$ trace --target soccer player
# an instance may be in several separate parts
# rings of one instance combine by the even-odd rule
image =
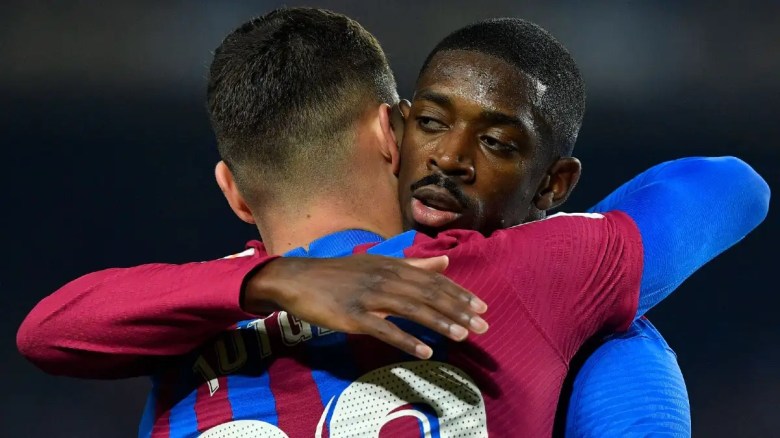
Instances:
[[[473,341],[468,348],[450,347],[434,334],[423,332],[436,347],[436,355],[449,355],[448,363],[460,364],[460,368],[471,371],[483,394],[475,391],[470,378],[452,365],[424,365],[432,362],[411,362],[386,368],[380,364],[390,365],[404,358],[389,351],[377,358],[376,351],[381,348],[365,338],[329,334],[286,314],[277,313],[264,319],[255,319],[239,324],[239,330],[228,332],[224,338],[206,346],[200,355],[182,359],[184,363],[194,364],[192,368],[210,378],[201,383],[197,391],[191,392],[164,380],[170,375],[162,374],[158,402],[171,403],[170,396],[177,402],[172,409],[158,405],[161,415],[156,418],[160,428],[171,427],[170,434],[186,434],[202,428],[217,427],[210,432],[214,436],[232,436],[229,431],[244,428],[249,431],[281,434],[280,429],[305,437],[310,430],[319,433],[327,426],[332,437],[359,426],[366,433],[392,419],[415,418],[420,424],[443,430],[454,428],[468,436],[483,434],[486,421],[482,415],[483,402],[490,420],[486,426],[502,436],[518,433],[533,436],[550,432],[550,391],[555,392],[553,380],[560,379],[566,362],[582,339],[582,332],[572,337],[568,332],[577,324],[595,323],[605,317],[603,312],[616,311],[617,300],[612,302],[613,306],[579,302],[580,298],[602,300],[626,280],[621,278],[632,266],[632,245],[611,240],[624,232],[620,214],[611,213],[593,218],[560,217],[497,233],[489,240],[472,233],[450,232],[434,240],[418,234],[408,233],[376,244],[380,236],[350,231],[331,234],[311,243],[306,250],[302,248],[292,250],[291,255],[330,256],[354,252],[357,241],[365,244],[357,246],[357,251],[366,250],[393,255],[401,253],[427,255],[432,253],[449,252],[452,260],[448,275],[460,280],[482,295],[491,297],[491,319],[497,319],[490,333]],[[657,232],[650,241],[654,248],[644,247],[645,260],[657,260],[658,250],[674,262],[680,262],[670,275],[658,273],[658,266],[644,266],[642,283],[644,289],[642,306],[648,306],[670,290],[695,268],[736,240],[762,219],[761,206],[765,209],[766,191],[762,181],[738,160],[694,160],[670,163],[643,175],[607,201],[626,212],[638,226],[643,241],[648,241],[649,232]],[[423,180],[429,184],[416,184],[415,199],[426,204],[410,201],[412,219],[432,222],[468,217],[487,220],[490,225],[494,212],[488,208],[508,199],[516,200],[515,211],[504,213],[494,229],[518,223],[524,217],[512,217],[519,211],[545,210],[564,200],[569,188],[559,188],[576,180],[569,175],[569,182],[561,182],[556,172],[533,174],[534,166],[517,166],[518,161],[524,161],[537,150],[535,141],[543,140],[534,125],[542,121],[537,114],[527,114],[525,137],[517,135],[520,144],[504,144],[493,137],[479,138],[476,148],[480,151],[484,148],[493,155],[480,157],[485,161],[479,162],[465,144],[459,161],[457,152],[446,157],[456,163],[465,162],[468,155],[472,166],[462,166],[453,172],[444,169],[445,162],[427,162],[432,167],[426,175],[439,175]],[[241,152],[235,145],[225,145],[244,135],[252,137],[239,117],[227,117],[222,121],[217,114],[215,124],[221,147],[238,151],[230,170],[222,166],[220,181],[233,207],[241,217],[258,222],[269,229],[267,242],[272,252],[279,253],[294,245],[305,245],[307,237],[297,238],[295,234],[285,234],[277,230],[297,230],[304,235],[308,230],[302,228],[304,214],[280,214],[281,220],[265,209],[278,206],[279,194],[270,194],[270,189],[252,182],[253,175],[241,175],[240,167],[259,155]],[[708,200],[695,198],[709,193],[702,192],[704,179],[715,177],[719,179],[725,176],[733,177],[733,186],[713,188],[720,191],[723,202],[738,204],[752,213],[732,223],[712,225],[708,232],[717,231],[722,240],[703,233],[699,253],[682,257],[671,229],[678,225],[681,233],[692,231],[684,221],[695,215]],[[195,322],[216,327],[227,320],[218,320],[231,312],[237,315],[235,294],[226,298],[208,294],[198,296],[172,293],[157,300],[158,317],[165,316],[159,325],[178,323],[188,328],[195,328]],[[389,137],[387,114],[380,111],[379,116],[359,115],[368,119],[357,121],[356,145],[371,144],[382,153],[367,147],[357,147],[356,157],[369,169],[355,169],[355,174],[385,178],[392,184],[386,169],[397,165],[391,148],[383,147],[388,141],[379,139]],[[251,265],[250,272],[258,262],[239,259],[213,263],[210,276],[197,277],[203,273],[202,266],[179,267],[159,266],[147,268],[150,283],[165,277],[169,281],[185,281],[207,280],[209,284],[235,291],[248,276],[244,269]],[[214,66],[219,74],[218,61],[225,61],[221,68],[230,73],[230,43],[240,45],[243,33],[252,41],[266,31],[265,27],[279,24],[270,20],[246,25],[223,44],[227,54],[217,53]],[[567,282],[573,280],[555,272],[576,269],[589,273],[584,280],[601,292],[594,295],[586,294],[572,302]],[[458,187],[470,187],[469,179],[478,174],[493,182],[492,192],[497,198],[487,198],[459,197]],[[540,271],[535,278],[526,272],[515,272],[512,277],[506,277],[503,271],[510,266],[522,267],[520,262],[535,258],[537,263],[549,256],[555,263],[549,264],[553,271]],[[234,83],[220,90],[219,80],[236,79],[233,75],[212,76],[212,85],[217,93],[238,90],[234,102],[214,100],[221,106],[211,110],[238,111],[235,101],[246,97]],[[255,115],[269,116],[267,123],[276,128],[294,126],[316,138],[317,131],[299,120],[286,120],[291,114],[273,117],[273,111],[257,111]],[[663,207],[654,219],[657,229],[642,214],[638,200],[668,207],[673,206],[681,208],[677,212],[683,223],[677,224]],[[389,212],[384,206],[366,203],[367,192],[381,199],[382,186],[367,183],[367,187],[353,187],[351,202],[361,202],[377,211]],[[417,123],[430,137],[441,136],[446,129],[441,126],[428,126],[439,119],[408,119],[408,124]],[[423,402],[438,409],[437,415],[432,415],[423,408],[414,412],[387,400],[400,395],[397,400],[410,403]],[[381,388],[390,388],[391,395],[381,391],[373,397],[374,405],[361,408],[360,397],[372,397],[364,391],[375,387],[378,382]],[[274,300],[282,307],[292,311],[304,295],[298,294],[291,297],[279,297]],[[306,202],[316,203],[306,191],[293,190],[285,193],[298,203],[302,194]],[[178,341],[173,347],[158,344],[153,354],[168,354],[185,344]],[[517,189],[504,183],[522,183],[525,197],[518,199],[505,192]],[[247,282],[245,303],[251,307],[253,285],[256,278],[252,277]],[[213,423],[227,419],[253,418],[262,420],[231,423],[224,427]],[[312,114],[306,98],[296,95],[293,103]],[[478,61],[488,61],[488,70],[508,67],[495,59],[483,58]],[[574,242],[578,237],[587,242],[592,239],[610,247],[589,246]],[[688,205],[675,202],[681,199],[677,189],[687,190],[686,195],[692,197]],[[467,271],[483,269],[494,274],[487,280]],[[167,305],[181,306],[187,297],[189,308],[179,307],[181,313],[171,312]],[[120,325],[139,322],[121,314],[117,320]],[[310,415],[312,405],[324,407],[323,416]],[[360,224],[360,228],[372,226],[379,229],[380,218]],[[317,226],[325,216],[320,210],[309,222]],[[191,276],[174,280],[170,275],[179,268],[186,268],[178,272]],[[184,387],[195,382],[185,376],[175,376]],[[315,167],[309,167],[303,175],[319,178]],[[97,357],[108,352],[93,345],[92,351]],[[594,239],[594,231],[609,235],[606,240]],[[260,157],[277,161],[279,156],[269,157],[276,151],[264,150],[268,155]],[[618,263],[614,250],[624,251],[622,263]],[[312,146],[308,135],[302,133],[304,147]],[[751,194],[744,198],[736,197],[734,189]],[[500,167],[514,159],[515,172],[507,172],[512,166]],[[330,122],[344,113],[337,111],[325,120]],[[296,32],[317,32],[316,20],[309,29]],[[269,262],[266,268],[282,265],[283,260]],[[598,263],[591,265],[587,261],[593,261],[593,250],[598,254]],[[343,358],[354,354],[358,360],[357,364]],[[232,178],[235,173],[239,188],[244,183],[243,190],[237,190]],[[85,346],[72,344],[61,348],[79,349]],[[261,177],[264,182],[275,181],[268,174]],[[468,352],[471,347],[485,350],[475,354]],[[291,260],[287,266],[300,266],[300,261]],[[546,334],[553,337],[540,342],[537,338]],[[369,372],[356,380],[361,368]],[[250,100],[248,107],[264,107]],[[453,201],[461,207],[461,211],[453,211]],[[259,198],[267,203],[258,211]],[[379,155],[384,158],[385,168],[379,165]],[[492,263],[485,263],[485,255],[493,257]],[[354,53],[348,58],[353,61],[361,59]],[[602,283],[607,276],[616,284]],[[408,188],[401,185],[400,192],[402,197]],[[219,275],[229,275],[231,279],[219,280]],[[307,309],[291,312],[303,316]],[[595,333],[597,327],[591,326],[586,332]],[[273,101],[264,104],[278,110]],[[445,192],[431,182],[450,189]],[[353,205],[351,211],[360,210],[361,205]],[[275,410],[268,404],[275,397]],[[302,201],[304,211],[312,206]],[[439,406],[436,402],[439,397],[450,397],[441,401]],[[313,189],[312,181],[306,181],[308,189]],[[286,205],[289,209],[302,208],[297,205]],[[127,349],[122,352],[130,355],[137,353]],[[195,338],[202,336],[203,332],[193,332]],[[279,141],[278,134],[267,141]],[[537,230],[547,228],[543,237]],[[284,13],[274,16],[283,21]],[[329,201],[340,201],[320,194]],[[351,222],[340,216],[340,223]],[[417,245],[409,247],[411,240],[417,241]],[[213,303],[225,304],[225,308],[220,308]],[[410,332],[418,332],[417,328],[409,327]],[[258,372],[256,377],[251,377],[253,369]],[[291,159],[296,165],[301,164],[297,159]],[[367,75],[375,79],[383,75]],[[294,175],[302,175],[297,167]],[[329,60],[337,65],[338,58]],[[154,321],[145,320],[147,327]],[[146,345],[144,354],[151,353]],[[267,297],[273,296],[273,286]],[[502,413],[501,402],[507,410]],[[531,293],[527,288],[540,290]],[[337,229],[345,225],[333,224]],[[209,306],[203,304],[213,298]],[[292,55],[280,49],[281,54]],[[258,132],[269,133],[268,128]],[[207,316],[198,313],[213,312]],[[349,206],[339,205],[346,211]],[[525,102],[525,109],[532,106]],[[223,150],[223,157],[230,155]],[[135,333],[140,340],[142,333]],[[516,358],[518,364],[510,364]],[[398,388],[392,382],[402,384]],[[332,69],[324,72],[334,74]],[[332,167],[344,169],[343,165]],[[405,157],[406,139],[403,148]],[[570,251],[576,247],[581,251]],[[302,370],[299,362],[306,366]],[[238,79],[247,77],[239,74]],[[655,178],[655,184],[648,184]],[[536,264],[537,269],[545,268]],[[313,381],[307,379],[311,374]]]

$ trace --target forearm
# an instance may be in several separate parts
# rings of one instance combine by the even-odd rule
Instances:
[[[628,214],[636,223],[642,236],[644,259],[638,315],[640,316],[668,295],[696,270],[741,239],[763,221],[767,213],[770,191],[766,183],[749,165],[734,157],[704,158],[697,157],[672,161],[653,167],[622,186],[589,211],[598,212],[618,209]]]
[[[251,256],[180,265],[153,264],[121,269],[110,269],[88,274],[67,284],[38,304],[30,313],[22,324],[17,335],[17,345],[22,354],[43,370],[53,374],[95,378],[114,378],[146,374],[154,368],[159,359],[186,353],[237,322],[253,316],[240,307],[240,295],[245,276],[270,259],[268,257]]]

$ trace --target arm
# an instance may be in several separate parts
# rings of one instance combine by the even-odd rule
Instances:
[[[734,157],[720,157],[714,158],[694,157],[671,161],[652,167],[619,188],[589,211],[596,212],[619,210],[625,212],[634,220],[642,236],[644,263],[637,316],[641,316],[667,296],[695,271],[740,240],[762,222],[767,215],[770,193],[768,185],[748,164]]]
[[[151,264],[122,269],[109,269],[85,275],[67,284],[40,302],[25,319],[17,333],[17,346],[22,355],[48,373],[78,377],[107,378],[125,377],[151,373],[159,358],[187,353],[210,338],[241,320],[254,317],[240,307],[240,293],[245,276],[273,258],[255,251],[251,255],[202,263],[191,263],[183,265]]]
[[[439,274],[448,265],[447,257],[402,260],[372,255],[359,255],[346,259],[283,258],[274,261],[258,249],[244,257],[181,265],[154,264],[122,269],[111,269],[86,275],[64,286],[36,306],[19,329],[17,343],[20,352],[44,371],[54,374],[88,378],[119,378],[153,373],[161,360],[187,353],[242,320],[253,319],[282,308],[315,325],[337,331],[370,335],[424,359],[432,354],[430,347],[386,320],[387,315],[401,316],[428,327],[456,341],[465,339],[469,330],[482,334],[488,327],[477,314],[484,312],[486,306],[472,294]]]
[[[625,184],[593,210],[611,210],[603,214],[559,214],[546,219],[499,231],[492,235],[491,259],[493,264],[502,261],[503,270],[514,271],[511,283],[531,315],[540,325],[564,360],[571,357],[585,340],[597,334],[625,331],[634,319],[662,300],[696,269],[739,240],[762,221],[768,209],[769,190],[764,180],[741,160],[727,158],[692,158],[673,161],[656,166]]]
[[[618,209],[625,211],[636,221],[643,238],[645,266],[641,283],[641,295],[637,317],[667,295],[698,268],[737,242],[762,221],[768,209],[769,189],[764,181],[745,163],[735,158],[691,158],[674,161],[655,166],[622,186],[590,210],[596,212]],[[581,372],[577,375],[567,418],[567,436],[577,437],[602,436],[625,436],[629,434],[667,433],[685,436],[690,436],[690,411],[682,375],[671,350],[647,321],[639,320],[634,325],[646,328],[640,337],[635,326],[628,334],[610,340],[589,358]],[[677,207],[673,208],[659,206],[662,201]],[[667,198],[658,195],[668,192]],[[645,336],[650,332],[657,336]]]
[[[644,436],[691,436],[691,422],[689,402],[683,377],[673,352],[652,325],[645,320],[640,319],[634,324],[629,332],[609,339],[590,356],[576,376],[566,417],[566,438]]]

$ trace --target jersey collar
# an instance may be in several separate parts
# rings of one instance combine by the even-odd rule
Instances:
[[[385,240],[382,236],[369,231],[357,229],[349,229],[324,236],[311,242],[309,246],[308,250],[302,247],[296,248],[284,254],[285,257],[334,257],[350,255],[353,251],[353,247],[361,244],[381,242]]]

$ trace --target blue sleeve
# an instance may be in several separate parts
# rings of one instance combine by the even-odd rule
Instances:
[[[691,437],[691,421],[688,397],[682,374],[673,352],[660,335],[647,321],[641,319],[636,321],[628,332],[609,339],[590,356],[576,376],[566,419],[566,438],[656,436]]]
[[[715,158],[695,157],[670,161],[653,167],[629,181],[592,208],[589,212],[623,211],[633,219],[641,234],[644,262],[637,316],[641,316],[667,296],[696,270],[741,239],[763,221],[767,214],[770,194],[769,186],[748,164],[734,157],[719,157]]]

